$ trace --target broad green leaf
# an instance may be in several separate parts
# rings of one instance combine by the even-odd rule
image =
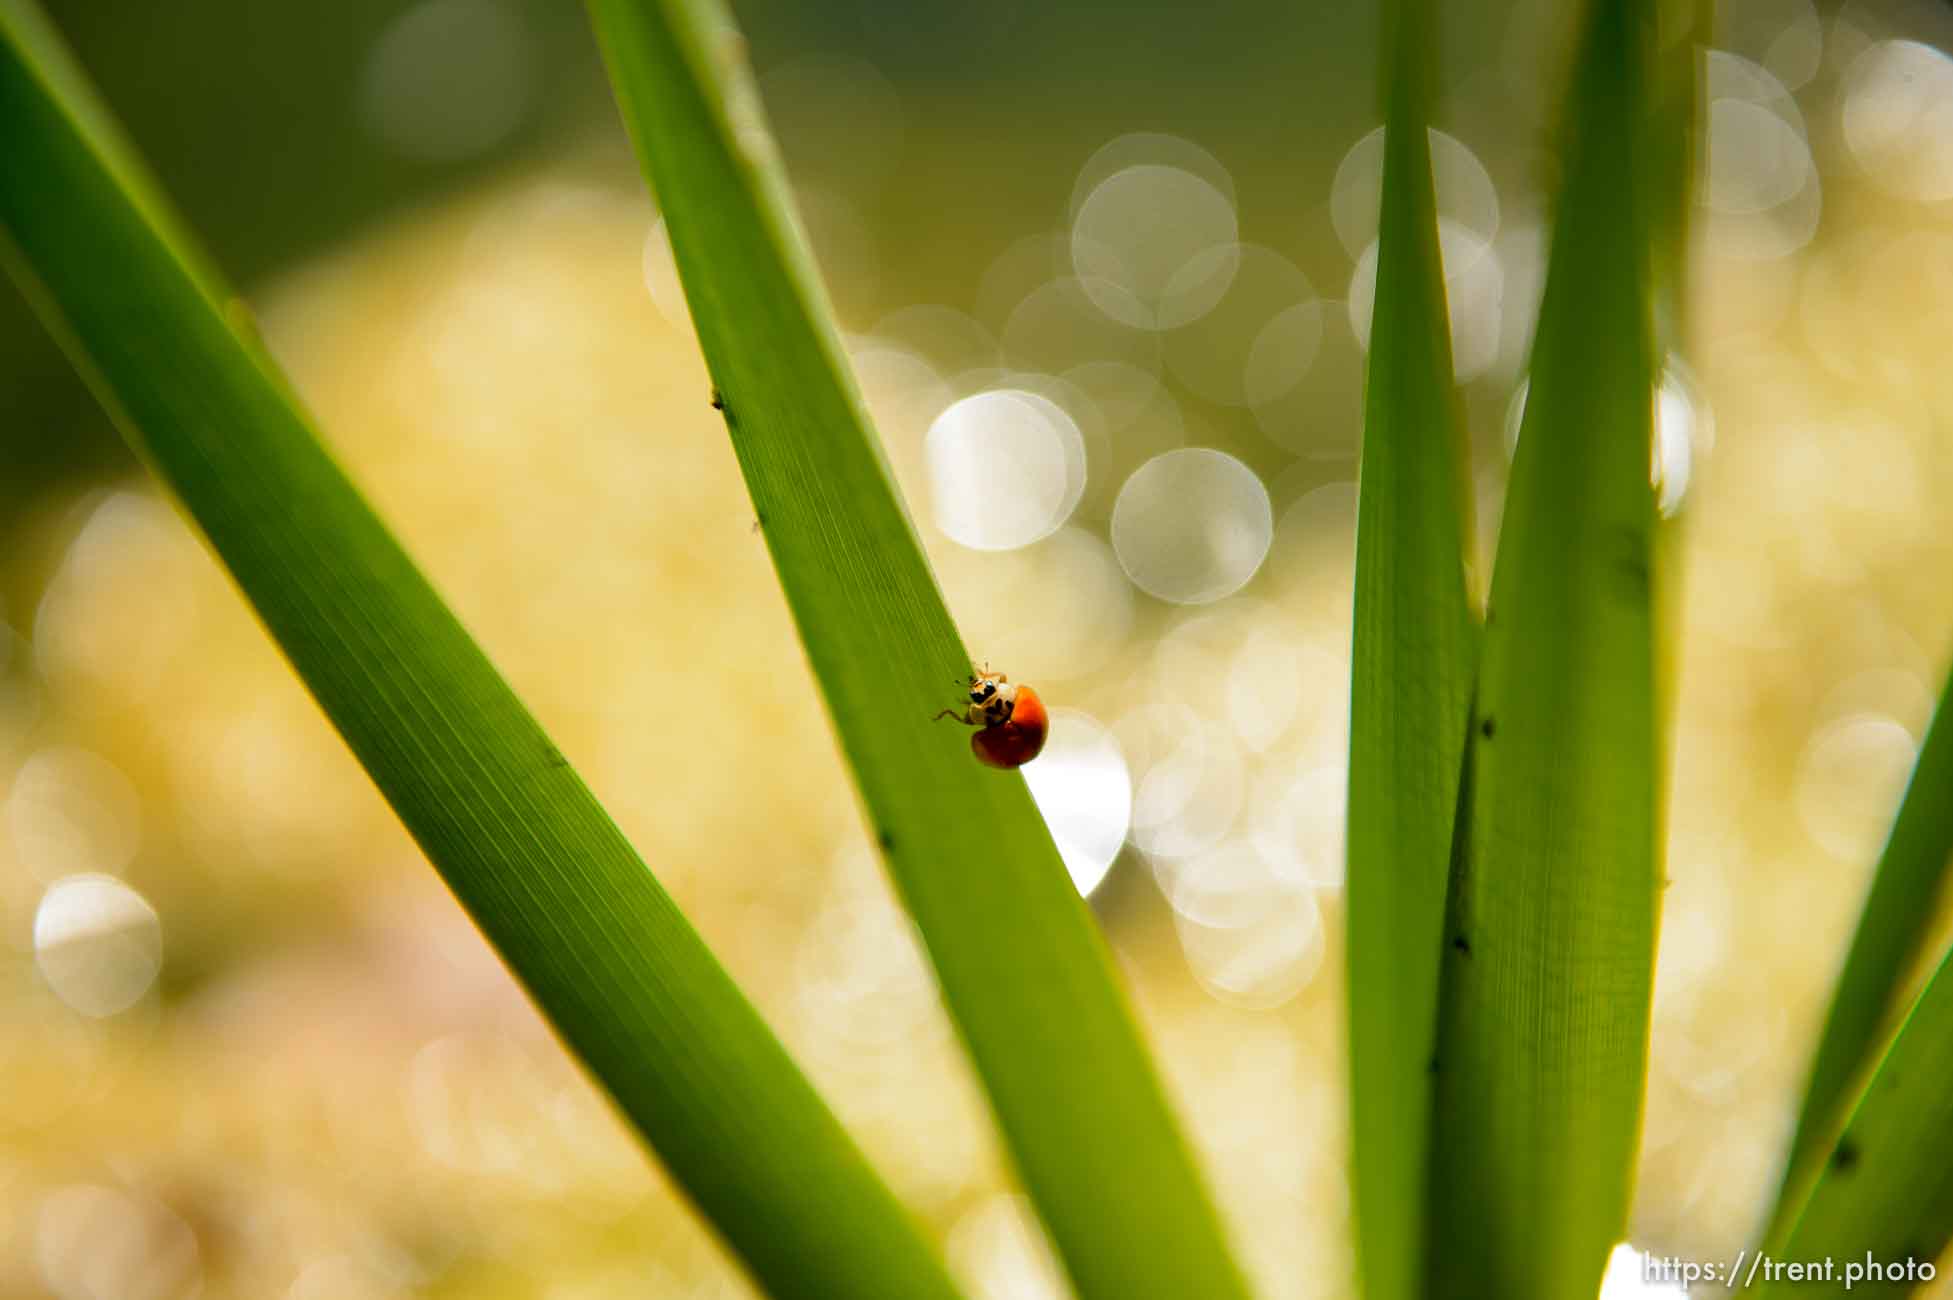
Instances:
[[[940,596],[851,377],[793,210],[735,27],[717,0],[590,0],[588,5],[625,119],[665,216],[685,293],[736,452],[791,610],[893,880],[917,926],[1021,1175],[1080,1294],[1088,1300],[1225,1300],[1245,1293],[1217,1216],[1168,1105],[1092,916],[1075,891],[1021,776],[977,766],[963,730],[931,719],[955,701],[971,662]]]
[[[1524,415],[1502,523],[1486,623],[1466,781],[1467,853],[1453,891],[1444,962],[1433,1173],[1433,1295],[1555,1300],[1593,1295],[1628,1209],[1644,1079],[1659,890],[1657,673],[1651,580],[1656,504],[1650,480],[1653,379],[1646,210],[1633,199],[1642,159],[1651,17],[1635,0],[1595,0],[1569,95],[1563,176]]]
[[[1884,1040],[1904,978],[1920,957],[1953,854],[1953,676],[1949,679],[1920,750],[1895,822],[1877,865],[1853,940],[1837,981],[1808,1082],[1783,1181],[1764,1245],[1780,1242],[1820,1166],[1853,1095],[1852,1085],[1863,1077]]]
[[[10,268],[124,433],[179,499],[395,811],[551,1022],[657,1151],[672,1174],[760,1282],[777,1297],[952,1297],[955,1293],[933,1251],[618,830],[326,452],[271,359],[240,322],[244,313],[197,256],[43,17],[24,0],[0,0],[0,226]]]
[[[1838,1137],[1821,1145],[1815,1184],[1793,1217],[1786,1244],[1765,1248],[1765,1256],[1783,1260],[1832,1262],[1832,1276],[1816,1281],[1779,1277],[1758,1289],[1763,1300],[1807,1300],[1829,1296],[1908,1295],[1920,1282],[1919,1266],[1931,1266],[1953,1238],[1953,1072],[1953,957],[1947,958],[1917,998]]]
[[[1357,538],[1348,833],[1348,963],[1353,1185],[1359,1271],[1367,1300],[1416,1300],[1423,1295],[1424,1231],[1442,936],[1477,636],[1467,585],[1468,459],[1454,385],[1427,127],[1436,53],[1436,7],[1421,0],[1401,0],[1385,7],[1381,65],[1387,121]]]

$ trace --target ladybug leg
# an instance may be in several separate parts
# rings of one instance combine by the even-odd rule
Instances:
[[[946,709],[939,712],[931,721],[939,721],[946,717],[955,719],[967,722],[965,715],[953,709]]]

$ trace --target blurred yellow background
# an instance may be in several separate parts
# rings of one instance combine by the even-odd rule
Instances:
[[[1198,58],[1165,90],[1136,84],[1187,19],[1143,6],[1109,48],[1102,20],[938,13],[895,38],[869,0],[842,18],[741,8],[803,210],[898,477],[968,644],[1054,706],[1053,750],[1025,772],[1127,970],[1144,1020],[1263,1296],[1291,1300],[1350,1295],[1341,1020],[1341,837],[1355,466],[1378,164],[1362,25],[1291,15],[1292,51],[1252,55],[1267,118],[1243,119]],[[54,380],[38,337],[0,361],[12,397],[0,642],[0,1295],[83,1298],[742,1296],[751,1292],[544,1028],[390,815],[185,523]],[[1040,1300],[1065,1293],[1000,1152],[909,929],[880,874],[709,394],[658,222],[572,26],[503,0],[361,6],[337,101],[270,101],[271,128],[319,113],[366,151],[369,210],[242,257],[261,326],[339,455],[950,1257],[976,1300]],[[1634,1243],[1653,1254],[1727,1259],[1750,1235],[1772,1186],[1830,981],[1953,643],[1953,372],[1953,59],[1953,18],[1931,7],[1730,4],[1703,67],[1708,146],[1699,188],[1689,340],[1663,385],[1658,480],[1680,556],[1670,854]],[[1525,0],[1454,43],[1436,160],[1455,345],[1473,436],[1486,572],[1542,259],[1557,38],[1549,6]],[[99,17],[54,8],[88,56],[118,66]],[[214,165],[186,208],[229,203],[240,177]],[[944,62],[979,29],[1010,67]],[[1621,1270],[1608,1295],[1663,1295]],[[1000,447],[1010,475],[971,472]]]

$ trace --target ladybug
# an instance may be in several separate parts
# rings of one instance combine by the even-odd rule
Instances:
[[[963,710],[945,709],[936,715],[935,721],[949,716],[978,729],[971,738],[971,750],[979,762],[991,767],[1007,770],[1020,767],[1040,754],[1047,738],[1049,719],[1041,700],[1030,686],[1009,684],[1006,676],[986,669],[968,678],[968,705]]]

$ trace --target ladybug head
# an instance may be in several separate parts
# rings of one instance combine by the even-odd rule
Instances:
[[[1015,693],[1004,675],[986,671],[971,676],[969,687],[970,710],[973,718],[978,719],[985,725],[994,725],[1008,720],[1011,714]]]

